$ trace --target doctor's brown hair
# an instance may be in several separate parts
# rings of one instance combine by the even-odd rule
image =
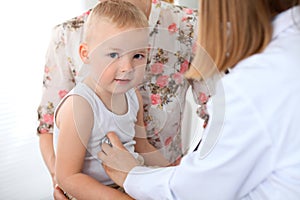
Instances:
[[[174,3],[174,0],[162,0],[169,3]]]
[[[269,43],[273,33],[271,21],[275,15],[292,7],[300,4],[300,0],[199,0],[199,26],[198,45],[199,45],[196,56],[190,69],[186,74],[186,78],[201,79],[212,75],[217,72],[212,69],[212,61],[217,68],[219,72],[225,72],[228,68],[232,68],[240,61],[254,54],[262,51]],[[211,56],[208,58],[206,53]],[[208,62],[211,58],[212,60]]]

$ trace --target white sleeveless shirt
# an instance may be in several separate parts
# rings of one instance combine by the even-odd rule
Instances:
[[[133,154],[136,159],[139,155],[134,152],[134,148],[135,142],[133,138],[135,135],[135,123],[137,120],[137,114],[139,107],[139,103],[134,89],[129,90],[126,94],[128,110],[126,114],[122,115],[117,115],[108,110],[101,100],[96,94],[93,90],[83,83],[78,83],[61,101],[57,107],[55,112],[55,116],[62,103],[70,96],[74,95],[78,95],[84,98],[90,105],[93,111],[94,119],[94,123],[89,141],[87,145],[87,149],[86,154],[84,160],[84,164],[83,168],[82,173],[86,174],[94,178],[103,184],[108,185],[114,182],[108,177],[103,168],[101,164],[101,160],[96,156],[101,150],[100,143],[107,133],[111,131],[116,133],[125,147]],[[56,151],[59,132],[57,125],[54,119],[54,146]]]

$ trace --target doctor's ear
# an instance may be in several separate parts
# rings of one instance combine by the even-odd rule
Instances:
[[[88,47],[86,43],[81,43],[79,47],[79,54],[81,58],[82,61],[86,64],[90,63],[89,62],[89,60],[88,53],[89,55]]]

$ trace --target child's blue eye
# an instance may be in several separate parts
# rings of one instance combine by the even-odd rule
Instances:
[[[135,54],[133,58],[136,59],[143,59],[145,56],[142,54]]]
[[[109,57],[114,58],[114,59],[119,57],[119,54],[115,52],[111,53],[109,53]]]

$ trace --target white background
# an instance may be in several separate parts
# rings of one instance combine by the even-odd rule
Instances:
[[[52,199],[52,187],[47,170],[43,163],[39,149],[38,136],[36,135],[37,119],[37,107],[41,97],[43,68],[46,51],[50,37],[52,27],[60,22],[78,15],[84,11],[81,1],[71,0],[53,0],[49,1],[39,0],[19,0],[13,1],[5,0],[0,3],[1,30],[0,35],[0,127],[0,199],[7,199],[11,200],[16,199],[28,200],[43,199]]]
[[[28,200],[43,199],[52,199],[52,185],[46,168],[42,160],[39,148],[38,137],[36,134],[37,120],[37,108],[41,97],[44,60],[52,28],[55,25],[80,14],[93,5],[98,0],[53,0],[49,1],[39,0],[17,0],[13,1],[5,0],[0,3],[1,30],[0,33],[0,56],[1,60],[0,69],[0,199],[7,199],[11,200],[16,199]]]

